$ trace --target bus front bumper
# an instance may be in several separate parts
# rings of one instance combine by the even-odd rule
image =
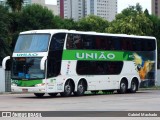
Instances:
[[[15,93],[13,92],[26,93],[46,93],[46,87],[45,86],[31,87],[23,87],[15,86],[11,86],[11,92]]]

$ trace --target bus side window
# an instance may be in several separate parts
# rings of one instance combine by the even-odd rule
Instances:
[[[150,41],[152,40],[148,40],[147,44],[148,42],[148,51],[152,51],[156,49],[155,45],[156,47],[155,42],[154,40]]]
[[[83,40],[81,35],[77,34],[78,35],[74,35],[73,44],[75,49],[82,49],[82,46]]]
[[[132,51],[133,51],[133,48],[132,41],[128,40],[127,43],[127,50]]]
[[[117,50],[121,50],[120,38],[116,37],[112,37],[114,45],[114,49]]]
[[[94,37],[93,37],[90,35],[84,35],[83,45],[84,49],[94,49]]]
[[[51,51],[58,50],[63,50],[64,42],[65,38],[65,34],[61,33],[53,35],[50,45],[50,49]]]
[[[83,42],[82,35],[80,34],[68,34],[66,46],[67,49],[82,49],[83,47]]]
[[[68,49],[72,49],[73,47],[73,41],[72,34],[68,34],[67,39],[66,48]]]
[[[115,48],[114,47],[114,43],[112,39],[109,39],[108,42],[108,50],[114,50]]]
[[[123,62],[121,61],[112,62],[114,61],[108,61],[107,64],[107,74],[113,75],[120,74],[121,71],[123,66]]]
[[[64,43],[65,38],[66,34],[62,33],[58,33],[58,34],[53,35],[50,45],[47,64],[48,67],[46,68],[48,68],[47,77],[51,77],[56,76],[60,73],[61,65],[62,56]]]
[[[121,42],[121,46],[122,50],[127,50],[127,41],[124,37]]]
[[[97,36],[96,35],[95,43],[96,47],[95,48],[99,50],[107,48],[105,46],[103,37]]]
[[[96,49],[99,49],[100,47],[100,39],[97,35],[95,41],[96,45],[95,43],[96,46]]]

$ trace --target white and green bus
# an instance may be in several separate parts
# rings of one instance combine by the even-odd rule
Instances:
[[[134,93],[138,90],[140,84],[146,81],[150,81],[149,83],[154,84],[156,79],[157,54],[156,41],[155,37],[139,36],[120,34],[114,34],[91,32],[86,32],[71,30],[58,30],[54,29],[52,30],[35,30],[23,32],[20,33],[13,53],[12,57],[5,57],[2,63],[4,70],[6,67],[6,61],[10,58],[12,63],[11,72],[11,82],[12,80],[11,88],[12,92],[25,92],[34,93],[38,97],[42,97],[46,93],[51,96],[55,96],[59,93],[63,96],[70,96],[73,94],[79,96],[83,95],[86,91],[90,91],[94,93],[101,91],[105,93],[109,91],[112,92],[116,90],[117,92],[122,94],[127,92]]]

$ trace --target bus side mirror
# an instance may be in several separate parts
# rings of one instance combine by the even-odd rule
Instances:
[[[6,63],[10,58],[10,56],[8,56],[4,58],[2,62],[2,67],[5,71],[6,67]]]
[[[45,61],[47,60],[47,56],[44,56],[41,60],[40,65],[40,69],[43,70],[45,69]]]

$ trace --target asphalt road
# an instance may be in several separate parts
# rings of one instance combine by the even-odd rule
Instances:
[[[88,94],[84,96],[76,97],[75,96],[69,97],[63,97],[59,96],[53,97],[46,95],[42,98],[37,98],[32,94],[0,94],[0,110],[3,111],[12,111],[16,110],[21,111],[49,111],[160,111],[160,90],[144,90],[142,91],[138,91],[137,93],[133,94],[116,94],[118,93],[103,95],[94,95]]]
[[[85,96],[77,97],[74,96],[70,97],[60,97],[62,96],[50,97],[50,96],[46,94],[43,98],[37,98],[32,94],[0,94],[0,111],[160,111],[160,90],[145,90],[141,91],[136,92],[138,93],[132,94],[116,94],[118,93],[104,95],[100,94],[97,95],[87,94]]]

